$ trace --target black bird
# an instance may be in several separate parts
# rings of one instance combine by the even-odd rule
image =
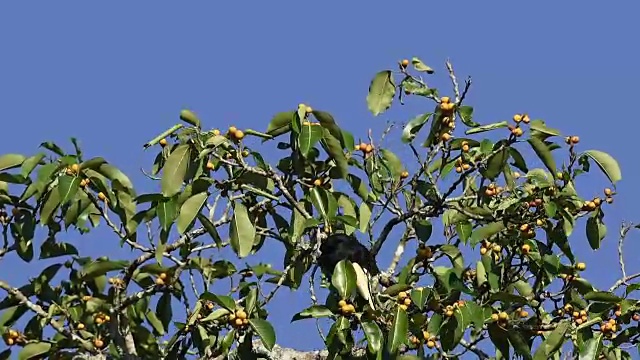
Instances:
[[[320,250],[321,254],[318,259],[318,264],[324,274],[330,277],[333,273],[336,264],[341,260],[346,259],[353,263],[357,263],[364,269],[368,271],[370,275],[376,275],[380,273],[375,260],[370,251],[353,236],[341,233],[331,235],[320,245]]]

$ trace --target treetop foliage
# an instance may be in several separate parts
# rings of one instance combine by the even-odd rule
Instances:
[[[363,358],[454,359],[469,355],[484,359],[557,359],[569,350],[576,359],[629,359],[628,347],[638,345],[639,302],[631,296],[640,286],[632,282],[639,274],[626,275],[621,251],[622,278],[608,289],[598,289],[580,274],[587,266],[576,258],[573,248],[586,244],[596,251],[607,234],[605,211],[613,202],[622,173],[615,159],[601,150],[582,150],[578,135],[566,134],[523,112],[508,120],[480,124],[465,99],[472,86],[470,77],[461,84],[448,60],[444,74],[452,81],[446,97],[424,80],[437,72],[416,57],[399,62],[396,70],[380,70],[371,81],[365,103],[374,117],[405,101],[422,101],[425,111],[406,122],[397,134],[391,126],[376,140],[371,131],[353,136],[328,112],[305,105],[276,114],[263,129],[208,129],[192,110],[180,111],[181,122],[152,138],[143,149],[158,152],[146,178],[158,184],[156,193],[138,193],[127,175],[103,157],[86,158],[75,138],[70,151],[50,142],[41,143],[41,151],[32,155],[10,154],[0,155],[0,222],[3,239],[0,257],[17,256],[26,264],[46,259],[53,262],[24,284],[9,284],[0,274],[0,287],[7,295],[0,303],[0,330],[7,346],[0,357],[69,359],[80,354],[107,354],[113,359],[250,358],[260,357],[274,348],[277,338],[272,322],[315,321],[327,326],[328,332],[317,326],[329,359]],[[379,273],[361,277],[361,267],[345,259],[337,263],[330,277],[317,284],[314,274],[321,244],[333,233],[359,237],[378,261]],[[130,259],[82,256],[74,244],[59,240],[60,233],[73,232],[88,237],[98,225],[109,228],[115,238],[110,244],[134,250]],[[267,308],[279,290],[306,291],[310,286],[309,306],[290,319],[273,319]],[[579,196],[575,184],[595,168],[603,173],[611,184]],[[259,258],[265,245],[285,248],[282,264],[264,264]],[[383,146],[385,137],[396,137],[411,152],[411,159],[401,159],[393,149]],[[382,247],[394,250],[390,264],[379,263]],[[632,225],[624,224],[619,248]],[[232,249],[233,258],[220,256],[225,248]],[[528,147],[536,157],[528,160],[523,154]],[[418,245],[415,253],[404,252],[411,243]],[[500,139],[481,138],[489,132]],[[325,287],[322,298],[315,292]]]

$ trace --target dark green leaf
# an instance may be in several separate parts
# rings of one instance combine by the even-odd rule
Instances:
[[[393,322],[391,328],[389,332],[387,344],[389,349],[389,353],[394,354],[398,351],[399,347],[403,344],[407,336],[408,326],[408,319],[407,314],[401,307],[397,306],[395,312]]]
[[[240,258],[243,258],[249,255],[253,246],[256,230],[252,221],[251,221],[246,207],[243,203],[236,201],[233,206],[234,212],[229,231],[230,235],[230,244],[233,249]]]
[[[394,97],[396,88],[393,77],[392,72],[388,70],[384,70],[377,73],[371,82],[369,88],[369,92],[366,99],[368,108],[375,117],[385,111],[390,107]]]
[[[339,296],[343,299],[347,299],[351,298],[354,294],[357,286],[356,282],[357,280],[356,273],[351,262],[347,260],[340,260],[336,265],[332,277],[331,282],[333,286],[337,291]]]
[[[181,207],[180,212],[177,219],[177,229],[180,234],[184,234],[194,221],[196,217],[200,212],[204,205],[209,195],[205,192],[201,192],[194,195],[185,201]]]
[[[610,155],[604,152],[596,150],[587,150],[581,155],[590,157],[598,166],[613,184],[621,180],[621,170],[619,165],[617,161]]]
[[[263,345],[267,350],[271,351],[276,343],[276,338],[275,331],[272,325],[268,321],[261,319],[253,318],[255,319],[249,319],[249,323],[253,329],[260,339]]]
[[[555,161],[552,154],[547,145],[541,140],[535,137],[531,137],[531,138],[527,140],[535,152],[550,172],[555,178],[556,170],[556,166]]]

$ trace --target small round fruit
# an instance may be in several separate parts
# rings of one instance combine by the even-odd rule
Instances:
[[[106,200],[106,196],[103,192],[99,192],[98,195],[99,200],[104,201]]]
[[[76,327],[79,330],[83,330],[85,327],[86,326],[82,323],[78,323]]]
[[[373,146],[371,144],[367,144],[365,149],[365,153],[371,153],[373,150]]]
[[[408,297],[408,294],[406,292],[402,291],[400,292],[399,292],[397,296],[399,298],[397,299],[403,300]]]
[[[75,163],[71,165],[71,170],[75,173],[77,173],[79,170],[80,169],[79,164]]]
[[[579,143],[580,140],[578,136],[572,136],[570,139],[570,140],[572,144],[576,144]]]
[[[507,320],[508,318],[508,314],[505,312],[500,312],[498,315],[499,319],[502,320]]]
[[[168,142],[167,141],[167,140],[163,138],[163,139],[160,140],[159,143],[162,147],[166,146]]]
[[[367,144],[363,142],[359,144],[358,149],[363,152],[366,152],[367,148]]]
[[[249,156],[250,154],[251,153],[247,150],[243,150],[241,154],[243,158],[244,156],[245,158]]]
[[[517,137],[519,137],[523,135],[523,130],[520,128],[516,128],[511,132]]]
[[[584,271],[586,268],[586,264],[584,262],[580,262],[576,264],[576,269],[579,271]]]
[[[463,168],[459,166],[455,168],[455,170],[457,173],[461,173],[463,172]]]
[[[240,130],[237,130],[233,133],[236,140],[242,140],[245,136],[244,132]]]
[[[164,280],[160,278],[157,278],[155,282],[157,286],[158,285],[161,286],[165,284]]]
[[[432,349],[433,348],[436,346],[435,342],[432,340],[428,340],[426,344],[428,348]]]
[[[446,132],[442,134],[441,133],[440,139],[444,142],[449,141],[451,138],[451,134],[450,134]]]
[[[6,344],[9,346],[11,346],[15,344],[15,340],[12,338],[9,338],[5,339]]]
[[[105,322],[109,322],[110,320],[110,316],[108,315],[104,315],[104,317],[103,317]]]
[[[613,193],[611,189],[609,188],[605,188],[604,191],[604,195],[608,197],[610,197],[612,194]]]
[[[520,311],[520,314],[519,314],[521,318],[525,318],[529,316],[528,312],[525,310]]]
[[[215,136],[219,136],[221,133],[219,129],[215,129],[214,128],[213,133]]]
[[[471,149],[470,148],[468,144],[463,144],[465,145],[462,145],[461,149],[463,152],[467,152]]]
[[[346,306],[347,304],[348,303],[344,300],[340,300],[338,303],[338,306],[341,307],[341,308]]]
[[[408,59],[403,59],[401,62],[401,66],[404,68],[406,68],[409,64],[410,63]]]
[[[522,118],[522,122],[524,122],[526,124],[530,123],[530,116],[529,118],[528,114],[523,114]]]
[[[501,250],[501,246],[496,244],[496,246],[495,244],[492,248],[492,250],[495,252],[500,252]]]
[[[521,114],[515,114],[513,117],[513,121],[517,123],[521,122],[523,117]]]
[[[499,319],[499,315],[495,313],[491,315],[491,320],[496,321],[500,320]]]
[[[405,298],[403,303],[408,306],[411,305],[411,299],[409,298]]]
[[[521,249],[522,253],[527,254],[530,252],[531,248],[529,244],[526,244],[522,245]]]
[[[159,276],[160,279],[165,280],[167,279],[167,274],[163,272],[164,273],[160,273]]]
[[[238,327],[243,325],[243,319],[237,318],[236,318],[234,322],[235,326],[239,326]]]
[[[404,304],[400,304],[399,306],[402,310],[406,311],[408,308],[408,306]]]
[[[515,179],[517,179],[521,177],[521,174],[518,172],[514,172],[513,175]]]
[[[402,179],[406,179],[409,175],[409,172],[405,170],[406,171],[402,171],[402,174],[401,172],[400,176]]]
[[[228,131],[230,134],[234,134],[238,129],[234,126],[230,126],[228,129]]]
[[[206,168],[206,169],[211,170],[215,169],[213,168],[215,167],[213,163],[209,161],[208,163],[207,161]]]
[[[103,340],[102,340],[98,338],[94,339],[93,343],[96,348],[101,349],[104,345],[104,344]]]
[[[247,313],[245,311],[241,310],[240,310],[236,312],[236,317],[240,319],[246,319],[247,317]]]
[[[323,182],[322,179],[315,179],[313,183],[315,187],[321,186]]]
[[[486,254],[488,251],[488,249],[486,248],[481,248],[480,250],[480,254],[482,255],[486,255]]]

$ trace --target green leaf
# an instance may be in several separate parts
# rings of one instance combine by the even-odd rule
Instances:
[[[51,258],[68,255],[79,255],[76,247],[69,243],[57,243],[54,238],[50,238],[43,242],[40,249],[39,259],[46,259]]]
[[[556,166],[555,161],[551,152],[546,144],[541,140],[535,137],[531,137],[531,138],[527,140],[535,152],[542,161],[543,163],[555,178],[556,170]]]
[[[588,301],[593,301],[611,303],[619,303],[622,299],[619,297],[609,292],[603,291],[592,291],[584,295],[584,299]]]
[[[180,209],[180,212],[177,219],[177,229],[180,234],[184,234],[189,227],[194,221],[196,217],[200,212],[204,205],[209,195],[205,192],[201,192],[191,197],[184,202]]]
[[[182,188],[184,179],[186,174],[191,154],[191,149],[189,144],[183,144],[177,146],[170,154],[163,169],[163,172],[161,180],[161,184],[162,194],[166,197],[172,197],[180,192]]]
[[[484,132],[507,127],[509,122],[505,121],[501,121],[501,122],[494,123],[480,126],[469,129],[465,131],[465,134],[468,135]]]
[[[617,161],[610,155],[604,152],[596,150],[588,150],[583,152],[582,156],[587,156],[594,160],[600,169],[601,169],[611,182],[613,184],[621,180],[621,170]]]
[[[599,249],[601,242],[606,236],[606,227],[598,217],[590,217],[586,223],[586,233],[588,241],[592,249],[595,250]]]
[[[578,360],[595,360],[599,359],[599,356],[602,350],[602,346],[603,334],[602,332],[596,332],[594,337],[587,339],[584,343],[579,349],[579,353]]]
[[[461,276],[462,272],[463,272],[465,267],[464,260],[460,251],[457,246],[446,244],[440,247],[440,251],[441,251],[449,257],[453,265],[455,271],[458,276]]]
[[[471,237],[471,245],[474,246],[483,240],[488,239],[492,236],[505,229],[505,226],[503,222],[492,222],[472,232]]]
[[[499,326],[495,323],[489,323],[488,326],[488,331],[489,337],[491,341],[495,346],[502,356],[503,359],[510,359],[509,352],[510,347],[508,339],[508,332],[503,328]]]
[[[276,338],[275,331],[272,325],[268,321],[261,319],[253,318],[255,319],[249,319],[249,323],[253,329],[260,339],[263,345],[267,350],[271,351],[276,343]]]
[[[268,126],[266,133],[274,137],[284,134],[291,131],[291,123],[296,111],[279,112],[273,117]]]
[[[321,318],[333,316],[333,312],[328,307],[318,305],[314,305],[294,315],[291,321],[292,322],[304,319],[313,318]]]
[[[49,193],[47,199],[41,209],[40,214],[40,224],[44,226],[44,225],[48,224],[60,204],[60,191],[53,187]]]
[[[387,344],[388,344],[390,354],[394,354],[398,351],[399,347],[403,344],[407,336],[408,328],[408,319],[407,314],[400,306],[396,306],[393,322],[391,328],[389,332]]]
[[[404,170],[403,164],[399,157],[389,150],[385,149],[381,149],[380,152],[382,156],[383,161],[389,170],[392,176],[396,180],[398,180]]]
[[[385,70],[377,73],[372,80],[369,87],[369,92],[366,99],[368,108],[375,117],[387,110],[391,105],[395,95],[396,87],[391,70]]]
[[[156,315],[160,320],[162,324],[164,329],[169,329],[170,324],[173,316],[172,307],[171,300],[172,302],[171,294],[167,292],[167,293],[162,294],[156,305]]]
[[[357,278],[356,273],[351,262],[347,260],[340,260],[336,265],[332,277],[331,282],[333,286],[337,291],[339,296],[343,299],[348,299],[352,297],[356,289],[357,284],[356,283]]]
[[[255,238],[256,230],[250,218],[246,206],[242,203],[237,201],[233,203],[234,212],[229,231],[230,235],[230,242],[231,246],[238,256],[241,258],[248,256],[253,246],[253,243]]]
[[[324,148],[328,155],[334,160],[336,165],[335,170],[338,178],[346,178],[349,174],[348,163],[342,148],[342,146],[338,138],[334,137],[325,127],[323,138]]]
[[[311,199],[316,209],[322,216],[325,221],[332,219],[336,216],[336,213],[338,208],[337,201],[333,195],[333,194],[324,189],[317,187],[313,187],[310,192]]]
[[[541,133],[547,136],[557,136],[561,134],[559,130],[547,127],[544,121],[539,119],[535,119],[530,122],[529,126],[531,130],[535,133],[537,133],[535,132]]]
[[[547,337],[543,342],[537,349],[534,355],[533,360],[546,360],[550,359],[555,352],[560,349],[560,348],[565,341],[565,335],[569,327],[569,321],[561,321],[557,326]]]
[[[416,71],[425,72],[429,74],[433,74],[434,70],[430,67],[422,62],[418,57],[413,57],[411,61]]]
[[[309,153],[323,136],[323,128],[319,124],[306,121],[302,125],[302,127],[298,137],[299,150],[304,157],[308,157]]]
[[[383,343],[383,334],[381,330],[375,321],[362,321],[361,324],[364,333],[367,340],[367,345],[369,352],[373,354],[377,354],[382,349]]]
[[[409,143],[414,140],[417,134],[421,129],[428,121],[433,114],[434,113],[426,113],[419,115],[414,118],[407,123],[403,130],[401,139],[405,143]]]
[[[527,342],[523,337],[521,333],[516,330],[512,331],[508,331],[508,338],[516,353],[523,357],[523,359],[530,360],[532,359],[531,350],[530,346]]]
[[[483,171],[482,175],[491,180],[495,180],[502,172],[507,161],[509,157],[508,149],[504,148],[499,151],[492,156],[490,158],[487,163],[485,172]],[[500,146],[496,144],[496,147]]]
[[[100,260],[96,260],[98,261],[91,262],[84,265],[80,274],[81,278],[85,280],[92,279],[99,276],[107,274],[109,272],[117,270],[121,270],[128,266],[128,261],[118,261]]]
[[[25,177],[29,176],[31,173],[36,167],[44,159],[45,155],[44,153],[39,153],[36,155],[32,156],[28,158],[22,163],[21,170],[21,174],[24,178]]]
[[[410,296],[413,303],[422,311],[432,291],[428,288],[421,287],[423,288],[418,288],[411,291]]]
[[[196,127],[199,128],[201,127],[201,123],[196,114],[191,111],[187,109],[185,109],[180,111],[180,119],[191,125]]]
[[[58,190],[60,194],[60,204],[65,205],[74,198],[79,188],[79,185],[81,181],[80,177],[64,175],[59,178]]]
[[[19,352],[18,359],[21,360],[27,360],[32,359],[44,354],[48,353],[52,346],[52,344],[44,342],[30,342],[22,348],[23,349]]]
[[[147,311],[145,314],[145,317],[153,329],[156,334],[163,335],[166,333],[165,329],[162,323],[155,313],[151,311]]]
[[[17,167],[21,165],[26,159],[26,157],[22,155],[18,154],[7,154],[0,156],[0,171],[9,169]]]
[[[156,210],[159,222],[163,230],[168,231],[176,218],[176,213],[177,209],[176,204],[174,199],[166,198],[157,204]]]
[[[473,118],[473,107],[469,106],[460,106],[457,110],[460,115],[461,120],[466,126],[471,127],[478,127],[480,124],[477,123],[472,120]],[[467,134],[469,134],[468,131]]]
[[[133,185],[129,178],[120,170],[116,167],[110,164],[105,163],[100,165],[97,171],[111,181],[112,181],[112,184],[116,183],[122,186],[128,192],[133,196],[135,196],[133,189]],[[114,188],[118,189],[119,188],[114,185]]]

